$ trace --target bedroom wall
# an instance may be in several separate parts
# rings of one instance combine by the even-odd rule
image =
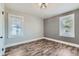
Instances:
[[[73,43],[79,44],[79,9],[72,11],[58,15],[44,20],[44,36],[50,38],[57,39],[55,40],[60,40]],[[74,13],[75,15],[75,38],[63,37],[59,36],[59,17],[62,16],[70,14],[71,14]]]
[[[6,9],[5,13],[6,17],[5,15],[5,20],[6,26],[5,24],[6,29],[5,33],[6,31],[6,36],[5,45],[9,45],[17,43],[26,41],[31,40],[36,38],[40,38],[43,37],[43,20],[39,18],[25,13],[13,10],[7,9]],[[14,38],[8,38],[8,16],[9,12],[11,14],[22,16],[24,17],[24,21],[23,30],[24,36],[22,38],[18,38],[12,39]]]

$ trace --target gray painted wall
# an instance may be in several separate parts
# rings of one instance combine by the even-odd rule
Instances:
[[[38,38],[43,37],[43,28],[44,30],[44,36],[49,38],[53,38],[59,40],[70,42],[74,43],[79,44],[79,10],[77,10],[69,12],[55,16],[44,20],[44,24],[43,21],[43,20],[34,16],[32,16],[28,14],[28,15],[25,13],[12,10],[6,9],[5,13],[6,11],[5,15],[6,14],[5,18],[5,22],[6,26],[5,24],[6,31],[4,32],[6,32],[6,36],[5,45],[8,45],[21,42],[34,39],[34,38]],[[10,38],[7,38],[8,32],[8,16],[7,18],[8,14],[9,13],[17,15],[24,16],[24,29],[23,27],[24,31],[24,37],[22,38],[18,38],[14,39]],[[73,13],[75,14],[75,38],[61,37],[59,35],[59,17],[62,16],[69,14],[70,14]],[[44,25],[44,29],[43,27]]]
[[[43,37],[43,20],[34,16],[32,16],[28,14],[21,12],[16,11],[8,9],[6,9],[5,13],[6,11],[5,15],[6,13],[5,20],[5,24],[6,22],[5,28],[6,26],[6,30],[5,33],[6,31],[6,36],[5,45],[8,45],[21,42],[31,40],[37,38]],[[24,36],[22,38],[18,38],[12,39],[14,38],[9,38],[7,37],[8,33],[8,13],[10,13],[16,15],[23,16],[24,18],[24,24],[23,28],[24,32],[23,30],[24,33]]]
[[[74,43],[79,44],[79,10],[75,10],[73,11],[72,11],[62,14],[49,18],[44,20],[44,36],[50,38],[54,38],[55,39],[64,41]],[[70,14],[71,14],[74,13],[75,15],[75,38],[63,37],[59,36],[59,17],[62,16]]]

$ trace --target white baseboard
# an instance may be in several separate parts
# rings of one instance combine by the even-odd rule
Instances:
[[[44,37],[40,37],[42,38],[37,38],[25,41],[21,42],[8,45],[5,46],[5,48],[17,45],[27,43],[38,40],[43,39],[45,39],[53,41],[60,43],[61,43],[72,46],[79,48],[79,45],[77,44],[72,43],[63,41],[50,38]]]
[[[38,40],[43,39],[45,38],[43,37],[39,38],[37,38],[29,40],[16,43],[8,45],[5,45],[5,49],[6,48],[17,45],[27,43]]]
[[[72,43],[63,41],[50,38],[45,37],[43,38],[49,40],[53,41],[64,44],[68,45],[79,48],[79,45],[77,44]]]

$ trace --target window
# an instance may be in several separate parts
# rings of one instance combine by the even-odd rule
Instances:
[[[61,35],[59,36],[70,37],[75,37],[75,31],[74,27],[75,29],[74,24],[74,14],[69,14],[71,15],[68,15],[60,17],[60,24],[59,22],[60,27],[59,25],[60,29],[59,27],[60,31],[59,30],[60,33],[59,34]]]
[[[23,36],[23,17],[21,16],[13,15],[9,14],[8,17],[9,15],[8,20],[8,38],[12,38],[21,37]]]

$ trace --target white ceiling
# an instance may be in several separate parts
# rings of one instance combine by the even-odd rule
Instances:
[[[49,17],[57,15],[63,13],[73,10],[79,8],[79,3],[48,3],[48,7],[44,9],[40,9],[39,5],[37,4],[39,3],[7,3],[6,6],[7,8],[19,11],[31,14],[32,15],[42,18],[49,18]]]

